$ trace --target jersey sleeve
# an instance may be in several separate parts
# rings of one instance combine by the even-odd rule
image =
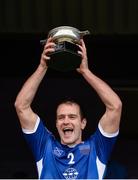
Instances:
[[[35,127],[33,131],[28,131],[30,130],[23,129],[23,134],[32,151],[36,161],[38,161],[42,158],[45,147],[46,149],[46,144],[47,142],[50,138],[52,134],[52,133],[48,131],[48,130],[44,125],[41,119],[38,117]]]
[[[105,132],[104,131],[100,125],[100,122],[96,131],[92,137],[93,141],[95,145],[97,155],[98,159],[104,164],[108,164],[107,163],[109,159],[114,145],[116,141],[117,137],[119,133],[119,131],[118,131],[115,133],[110,134]]]

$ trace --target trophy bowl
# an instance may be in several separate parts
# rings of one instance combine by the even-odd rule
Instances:
[[[68,26],[59,26],[61,27],[57,27],[53,29],[49,32],[48,37],[52,37],[53,41],[56,43],[62,42],[65,41],[70,42],[75,44],[79,43],[78,44],[80,43],[80,39],[83,38],[84,35],[87,35],[91,33],[87,30],[85,31],[81,31],[76,28]]]

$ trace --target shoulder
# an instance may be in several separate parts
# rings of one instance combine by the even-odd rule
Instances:
[[[110,138],[112,138],[118,136],[119,132],[119,130],[115,131],[117,132],[111,133],[105,132],[102,127],[100,123],[100,121],[98,125],[98,130],[100,133],[101,134],[105,137]]]
[[[38,135],[36,136],[42,135],[46,135],[44,134],[48,135],[52,135],[52,134],[47,128],[44,124],[42,119],[38,116],[34,127],[32,130],[26,129],[22,129],[23,133],[27,135],[34,135],[32,136],[36,135],[34,136]]]

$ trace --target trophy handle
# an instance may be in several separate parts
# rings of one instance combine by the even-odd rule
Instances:
[[[40,44],[45,45],[47,41],[47,39],[42,39],[44,40],[40,40]]]
[[[90,33],[90,31],[86,30],[84,31],[79,31],[80,37],[83,38],[83,36],[91,34]]]

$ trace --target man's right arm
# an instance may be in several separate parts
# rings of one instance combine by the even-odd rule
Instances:
[[[37,118],[37,114],[32,111],[31,105],[36,93],[41,82],[46,73],[47,69],[46,61],[50,59],[50,58],[47,54],[54,51],[54,48],[53,48],[55,45],[52,41],[50,37],[44,47],[43,54],[42,52],[40,63],[36,70],[27,80],[24,84],[17,96],[15,103],[15,106],[17,114],[21,124],[22,128],[30,130],[32,130],[34,129]]]

